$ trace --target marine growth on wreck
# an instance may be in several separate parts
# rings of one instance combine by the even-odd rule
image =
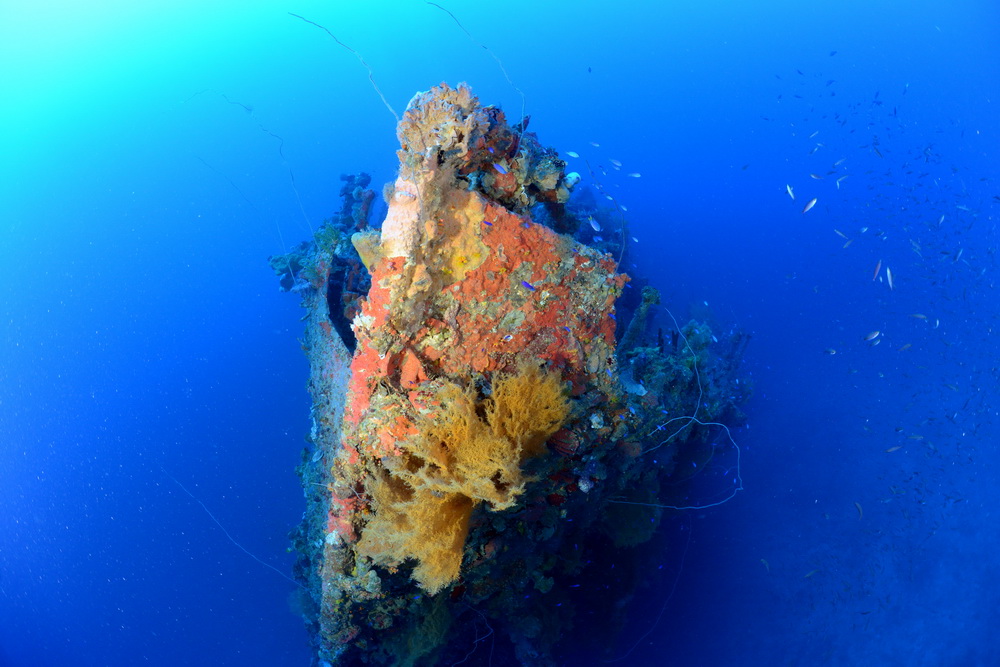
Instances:
[[[721,337],[701,321],[666,330],[655,325],[660,294],[619,271],[626,224],[615,207],[605,209],[553,149],[543,146],[524,120],[511,126],[500,108],[482,105],[467,86],[441,85],[413,97],[397,129],[399,174],[382,192],[388,209],[380,225],[370,220],[374,195],[368,175],[342,176],[342,207],[309,241],[270,261],[283,289],[300,294],[306,312],[303,348],[310,362],[311,428],[299,470],[308,504],[304,519],[292,536],[298,555],[296,577],[304,585],[301,603],[318,664],[432,665],[472,661],[476,651],[529,665],[555,665],[568,648],[588,647],[609,657],[628,611],[625,604],[657,552],[672,547],[655,537],[664,513],[683,511],[687,484],[710,464],[722,444],[719,423],[738,425],[748,388],[738,369],[746,336]],[[597,605],[607,617],[599,633],[583,621],[583,612]],[[594,238],[599,224],[620,232]]]

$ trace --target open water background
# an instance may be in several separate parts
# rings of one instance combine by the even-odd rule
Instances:
[[[378,185],[395,176],[395,123],[356,57],[291,11],[321,24],[364,57],[387,100],[400,114],[415,91],[466,80],[485,103],[502,103],[513,120],[524,110],[543,143],[580,154],[609,173],[599,178],[627,208],[635,273],[649,276],[679,319],[711,311],[720,333],[738,326],[754,335],[745,362],[755,386],[747,427],[738,431],[745,492],[671,526],[677,547],[664,554],[665,572],[639,599],[618,651],[627,663],[654,665],[805,664],[1000,665],[998,546],[998,215],[1000,211],[1000,8],[993,2],[722,2],[542,3],[517,1],[501,4],[442,3],[463,24],[425,2],[102,3],[8,2],[0,13],[0,665],[307,665],[305,632],[288,604],[292,585],[235,547],[211,516],[245,549],[284,572],[292,567],[285,534],[301,517],[302,497],[294,471],[309,424],[297,298],[278,292],[265,258],[298,242],[338,207],[339,173],[369,171]],[[878,346],[862,340],[878,329]]]

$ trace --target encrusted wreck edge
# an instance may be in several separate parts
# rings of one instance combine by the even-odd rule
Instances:
[[[707,327],[693,322],[684,328],[685,346],[649,343],[644,333],[654,294],[647,295],[621,350],[615,345],[616,303],[628,278],[619,274],[613,257],[535,221],[526,213],[538,203],[556,220],[573,184],[560,161],[521,125],[510,127],[496,107],[481,107],[465,85],[453,90],[443,85],[415,96],[400,127],[400,176],[388,193],[389,212],[380,235],[359,225],[353,239],[372,281],[347,330],[329,305],[357,291],[341,290],[330,268],[349,244],[342,231],[321,231],[303,256],[272,262],[283,281],[302,293],[306,327],[303,347],[309,358],[313,424],[300,470],[308,509],[292,540],[299,555],[295,574],[306,590],[301,603],[318,664],[430,664],[461,661],[470,648],[460,640],[479,636],[484,624],[509,640],[509,658],[530,665],[553,665],[553,648],[572,626],[578,584],[594,574],[592,552],[607,543],[627,549],[652,538],[664,510],[611,502],[657,503],[679,457],[712,456],[709,431],[693,426],[650,461],[642,456],[658,437],[664,413],[679,414],[704,398],[704,421],[730,417],[748,389],[734,381],[744,339],[733,339],[731,356],[719,363],[707,348],[715,338]],[[459,413],[441,408],[443,397],[465,393],[470,404],[463,427],[496,446],[525,447],[524,429],[537,434],[532,456],[523,457],[515,488],[484,485],[442,458],[422,436],[447,432],[433,420]],[[494,384],[513,377],[529,363],[564,385],[570,412],[547,427],[501,428],[489,419]],[[415,533],[413,498],[418,494],[455,510],[465,526],[436,550],[415,550],[413,545],[435,540],[436,530]],[[458,567],[429,580],[425,564],[447,550],[457,551]],[[610,642],[625,614],[614,610],[607,637],[591,642]],[[544,406],[531,404],[530,390],[519,412],[530,415]],[[636,583],[618,582],[623,598]],[[683,480],[663,491],[680,494]]]

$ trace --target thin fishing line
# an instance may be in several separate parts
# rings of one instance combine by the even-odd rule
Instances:
[[[734,486],[730,494],[720,501],[702,505],[677,506],[661,504],[616,500],[609,500],[608,503],[621,504],[679,510],[699,510],[719,506],[729,501],[740,491],[744,490],[740,471],[741,461],[741,451],[733,438],[729,429],[726,425],[718,422],[703,422],[694,418],[684,417],[702,426],[718,426],[724,429],[730,442],[735,450],[737,459]]]
[[[495,633],[487,618],[483,613],[467,604],[463,603],[467,608],[476,613],[482,618],[486,626],[488,633],[482,637],[478,637],[478,628],[477,631],[477,637],[474,641],[473,647],[465,656],[462,660],[452,663],[451,667],[456,667],[468,661],[473,654],[478,650],[479,644],[487,639],[492,637],[489,659],[489,665],[492,665],[492,660],[495,644]]]
[[[241,196],[255,212],[262,224],[264,219],[260,212],[253,203],[233,181],[227,176],[219,171],[199,156],[194,156],[204,165],[221,178],[227,181]],[[281,245],[287,268],[294,284],[295,278],[295,274],[291,266],[289,255],[280,226],[276,219],[274,223]]]
[[[335,42],[354,55],[368,71],[368,77],[371,84],[380,97],[383,103],[393,116],[398,124],[400,122],[400,118],[388,101],[376,83],[374,78],[374,74],[372,69],[358,52],[338,39],[329,29],[315,22],[295,13],[288,12],[288,14],[325,31]]]
[[[508,74],[502,62],[496,54],[486,46],[477,40],[472,35],[452,12],[437,3],[425,0],[426,4],[433,6],[448,14],[473,43],[485,50],[496,62],[507,82],[519,95],[521,99],[521,130],[518,138],[517,149],[519,153],[525,129],[525,121],[526,97],[522,90],[516,86]]]
[[[678,510],[699,510],[721,505],[731,500],[738,492],[744,490],[741,475],[741,451],[734,439],[728,426],[719,422],[703,422],[697,418],[704,392],[700,379],[697,356],[676,319],[668,308],[664,308],[673,322],[675,329],[683,340],[686,349],[693,359],[693,368],[698,388],[698,397],[695,409],[691,415],[686,415],[673,418],[659,425],[655,430],[659,431],[673,422],[684,421],[683,425],[656,445],[643,451],[642,455],[652,452],[669,442],[693,423],[704,426],[718,426],[724,429],[729,440],[736,452],[737,461],[734,482],[735,486],[727,497],[719,501],[703,505],[678,506],[615,500],[609,500],[608,503],[642,506]]]
[[[688,536],[677,573],[674,579],[670,592],[664,601],[656,618],[650,627],[632,646],[623,656],[609,660],[604,660],[605,664],[619,662],[627,658],[637,647],[642,642],[650,635],[657,626],[675,592],[686,561],[686,557],[691,541],[693,533],[693,522],[688,522]]]
[[[262,132],[277,140],[279,144],[278,148],[280,157],[289,174],[290,183],[294,193],[298,207],[309,230],[311,236],[315,235],[311,222],[303,206],[300,193],[297,187],[296,179],[290,164],[283,151],[285,140],[280,136],[276,134],[262,124],[260,120],[256,117],[254,107],[232,99],[225,93],[211,89],[207,89],[220,95],[226,102],[243,108]]]
[[[161,465],[161,470],[189,496],[196,501],[233,544],[257,562],[274,571],[282,577],[301,588],[306,588],[303,584],[291,578],[277,568],[261,559],[249,551],[233,538],[223,525],[217,519],[202,501],[195,496],[181,483],[174,477]]]
[[[686,416],[674,418],[660,425],[657,430],[674,421],[687,419],[688,421],[676,431],[655,446],[642,452],[644,454],[654,451],[675,437],[693,422],[702,423],[697,420],[697,415],[700,409],[703,396],[703,389],[700,380],[700,374],[698,368],[698,360],[687,338],[672,313],[668,308],[664,308],[674,324],[675,328],[684,342],[685,347],[693,359],[693,368],[698,387],[698,397],[695,409],[690,416]]]

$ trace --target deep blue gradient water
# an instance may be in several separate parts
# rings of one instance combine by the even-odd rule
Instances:
[[[719,332],[736,326],[753,333],[746,362],[755,386],[747,427],[737,431],[745,490],[729,502],[669,524],[662,570],[637,600],[617,665],[1000,665],[1000,574],[998,570],[1000,311],[997,220],[1000,213],[1000,6],[990,1],[703,2],[443,3],[473,38],[439,8],[417,1],[258,3],[5,3],[0,9],[0,665],[308,665],[305,632],[289,601],[294,585],[243,551],[288,574],[293,560],[286,537],[304,509],[295,469],[309,424],[297,298],[280,292],[265,259],[292,246],[338,208],[339,173],[369,171],[378,185],[395,177],[395,123],[357,57],[291,11],[323,25],[364,58],[385,98],[399,114],[415,91],[466,80],[485,103],[502,103],[512,120],[527,112],[543,144],[582,154],[628,211],[635,274],[649,276],[679,320],[711,313]],[[601,623],[599,607],[581,622]]]

